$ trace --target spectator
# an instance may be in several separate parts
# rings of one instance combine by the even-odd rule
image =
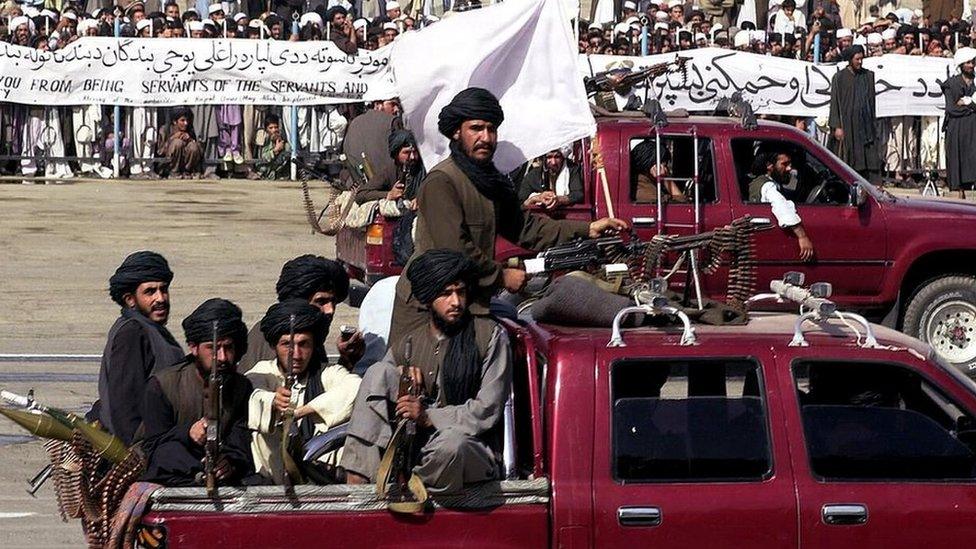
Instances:
[[[880,172],[877,137],[875,126],[876,115],[875,102],[875,81],[873,72],[863,68],[864,48],[855,45],[844,50],[844,59],[849,65],[834,75],[831,81],[831,91],[829,125],[832,130],[832,149],[841,159],[867,179],[878,183]]]
[[[582,172],[579,165],[569,160],[572,150],[569,146],[549,152],[535,163],[531,164],[519,187],[519,199],[525,208],[540,208],[551,210],[583,202],[583,187]]]
[[[193,112],[184,106],[174,110],[172,114],[172,121],[169,127],[169,134],[161,143],[158,154],[167,161],[162,171],[170,177],[181,179],[189,179],[201,177],[203,169],[203,150],[194,133],[193,124]]]
[[[267,141],[260,151],[257,170],[261,178],[274,180],[287,178],[290,171],[290,162],[291,150],[286,137],[282,134],[280,120],[275,114],[268,114],[265,118],[264,128],[267,135]]]

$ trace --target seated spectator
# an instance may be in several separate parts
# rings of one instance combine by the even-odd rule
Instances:
[[[519,199],[522,203],[524,208],[543,208],[549,210],[583,202],[583,183],[581,167],[567,158],[571,151],[570,146],[548,152],[539,163],[533,163],[522,180],[519,190]]]
[[[265,116],[265,131],[267,136],[265,144],[261,147],[258,158],[257,171],[260,177],[264,179],[284,179],[288,177],[290,172],[289,162],[291,155],[291,149],[287,140],[281,131],[280,117],[270,113]]]
[[[203,148],[196,138],[193,126],[193,113],[189,108],[181,107],[174,110],[172,121],[168,128],[168,135],[159,141],[158,155],[169,161],[160,169],[161,174],[177,178],[189,178],[201,176],[203,169]]]

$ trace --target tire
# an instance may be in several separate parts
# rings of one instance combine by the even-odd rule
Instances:
[[[914,294],[907,305],[903,325],[903,332],[930,344],[942,358],[965,374],[976,379],[976,277],[961,275],[952,275],[931,280],[923,284]]]

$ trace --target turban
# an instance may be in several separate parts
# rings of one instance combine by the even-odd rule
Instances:
[[[388,138],[388,147],[390,156],[395,158],[402,148],[408,146],[416,147],[416,140],[414,134],[408,130],[399,129],[392,131]]]
[[[631,152],[631,160],[634,171],[641,174],[648,174],[652,167],[657,164],[657,151],[656,142],[652,139],[646,139],[636,146]],[[661,162],[666,163],[670,161],[670,154],[667,148],[663,146],[661,148]]]
[[[217,338],[233,337],[238,358],[246,352],[247,344],[247,328],[242,319],[242,311],[238,306],[227,300],[219,298],[211,298],[200,305],[188,316],[181,322],[185,335],[186,341],[191,344],[196,344],[213,341],[213,324],[217,321]]]
[[[349,278],[339,263],[322,257],[306,254],[290,260],[283,265],[276,287],[279,301],[295,298],[303,299],[307,302],[317,291],[334,291],[336,302],[344,301],[348,295],[349,287]]]
[[[325,18],[326,22],[331,23],[336,14],[341,14],[344,16],[348,16],[348,11],[343,6],[339,5],[335,5],[327,10]]]
[[[260,328],[266,340],[272,347],[276,347],[282,336],[290,333],[291,326],[290,321],[291,315],[295,317],[294,329],[295,333],[310,333],[313,338],[316,347],[320,346],[324,340],[328,329],[328,322],[320,310],[303,299],[288,299],[272,305],[267,311],[260,323]]]
[[[466,282],[476,277],[476,265],[469,259],[459,252],[445,249],[434,249],[426,252],[417,257],[412,261],[407,269],[407,277],[411,284],[413,295],[422,303],[429,306],[448,284],[461,280]]]
[[[465,120],[485,120],[498,126],[504,121],[504,114],[496,97],[490,92],[482,88],[470,87],[456,94],[451,102],[440,110],[438,121],[438,131],[450,139]]]
[[[110,279],[109,284],[110,297],[121,306],[125,306],[123,298],[125,294],[134,292],[140,284],[147,282],[161,282],[170,283],[174,277],[165,258],[159,254],[151,251],[139,251],[128,256],[118,268]]]
[[[953,57],[953,64],[957,67],[967,62],[976,60],[976,49],[969,47],[960,47],[955,53]]]
[[[855,55],[859,54],[864,55],[864,48],[859,45],[853,45],[849,47],[844,49],[841,56],[844,61],[850,62]]]

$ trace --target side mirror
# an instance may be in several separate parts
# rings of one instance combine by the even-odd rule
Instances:
[[[855,183],[851,186],[851,191],[849,205],[855,207],[859,208],[867,202],[868,198],[868,194],[862,185]]]

